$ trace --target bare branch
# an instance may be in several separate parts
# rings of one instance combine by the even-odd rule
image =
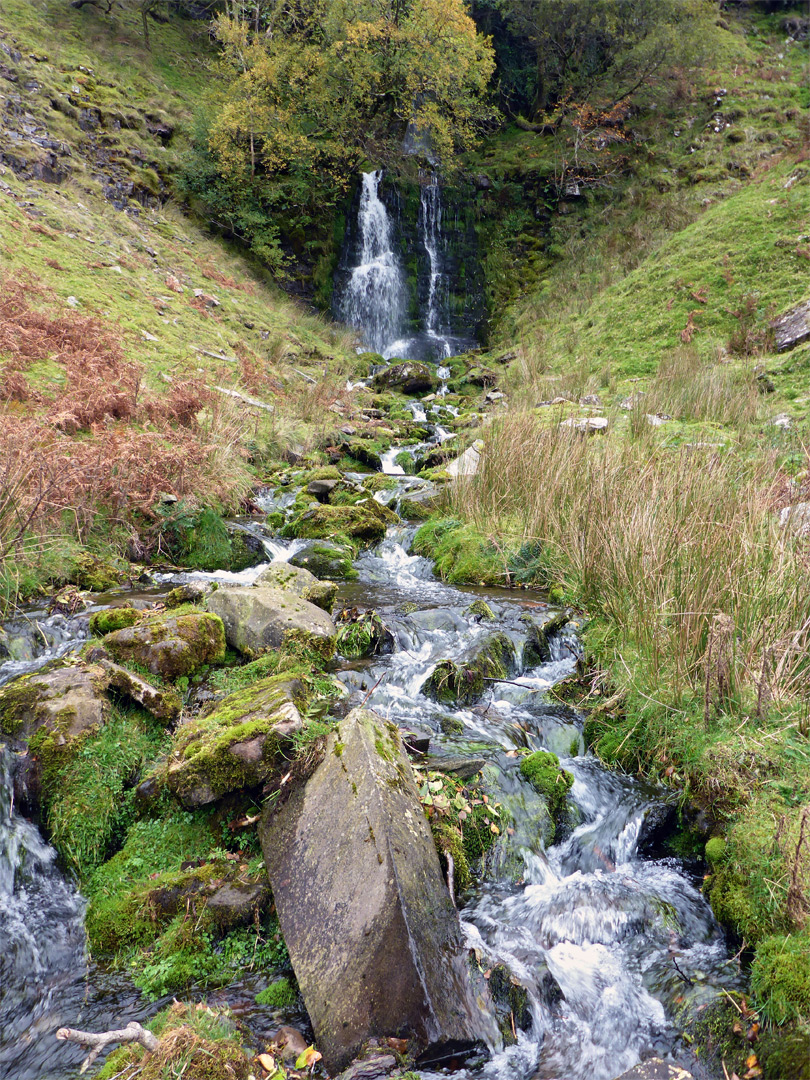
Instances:
[[[60,1028],[56,1033],[56,1038],[61,1041],[71,1041],[83,1046],[93,1048],[82,1064],[80,1070],[81,1074],[85,1073],[103,1049],[111,1043],[119,1043],[136,1042],[143,1046],[150,1054],[156,1051],[159,1044],[157,1037],[152,1033],[142,1027],[139,1023],[132,1021],[123,1029],[111,1030],[101,1033],[90,1033],[68,1028]]]

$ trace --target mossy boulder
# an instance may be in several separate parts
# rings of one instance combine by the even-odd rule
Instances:
[[[524,672],[542,664],[550,662],[552,658],[552,654],[550,641],[554,634],[559,632],[568,620],[566,611],[550,610],[543,616],[525,614],[521,619],[527,629],[527,636],[524,644],[521,665]]]
[[[218,587],[215,583],[200,581],[191,581],[176,587],[167,594],[164,600],[165,606],[170,609],[176,608],[186,604],[199,604]]]
[[[352,580],[358,578],[358,573],[352,565],[356,552],[350,544],[322,541],[307,544],[289,559],[290,565],[306,568],[319,579]]]
[[[108,676],[109,688],[135,702],[157,719],[167,724],[176,721],[182,710],[182,701],[174,691],[159,689],[134,673],[108,660],[103,659],[98,662]]]
[[[134,625],[142,618],[142,613],[130,607],[122,607],[118,608],[112,608],[96,612],[91,615],[89,621],[89,626],[91,633],[97,636],[102,636],[120,629]]]
[[[155,675],[169,680],[192,675],[202,667],[222,660],[225,653],[225,631],[222,621],[216,614],[202,612],[149,620],[108,634],[103,640],[105,648],[118,660],[135,664]]]
[[[254,583],[254,587],[267,586],[289,592],[306,600],[330,614],[337,594],[337,585],[330,581],[321,581],[307,569],[291,565],[287,562],[274,562],[260,574]]]
[[[555,754],[545,751],[536,751],[521,761],[520,772],[545,799],[552,821],[556,824],[561,819],[566,807],[568,793],[574,782],[574,777],[560,767],[559,759]]]
[[[294,1008],[298,1002],[298,992],[289,979],[281,977],[273,982],[255,996],[257,1005],[278,1009]]]
[[[223,699],[206,715],[183,725],[176,734],[166,773],[167,785],[185,807],[193,809],[213,802],[229,792],[259,785],[269,777],[280,761],[283,747],[288,746],[293,735],[303,729],[303,723],[296,701],[302,700],[302,684],[283,675],[262,680]]]
[[[394,646],[394,636],[385,625],[379,615],[372,611],[361,613],[355,618],[339,627],[337,636],[336,649],[344,657],[352,659],[391,652]]]
[[[406,395],[411,396],[429,393],[438,387],[439,381],[435,373],[428,365],[411,361],[395,364],[377,373],[373,379],[373,384],[376,389],[400,392]]]
[[[482,697],[490,680],[505,679],[514,668],[515,660],[514,646],[506,634],[491,635],[468,659],[458,662],[446,660],[440,662],[422,686],[421,692],[441,703],[466,705],[474,703]]]
[[[398,523],[400,519],[393,511],[369,497],[363,502],[348,506],[337,506],[317,503],[308,507],[294,516],[281,531],[283,536],[309,539],[326,539],[336,536],[344,536],[368,543],[378,541],[384,538],[387,526]]]
[[[72,663],[17,678],[0,688],[0,733],[15,747],[24,747],[42,727],[46,727],[57,749],[66,749],[72,741],[90,731],[97,731],[106,721],[109,711],[109,703],[105,696],[108,680],[103,668],[95,664]]]
[[[333,653],[336,627],[329,615],[321,608],[291,592],[266,586],[220,589],[208,599],[208,607],[222,622],[228,645],[245,655],[253,656],[281,646],[285,634],[291,631],[311,642],[314,648],[327,659]]]
[[[95,592],[102,592],[120,585],[126,580],[126,575],[123,569],[112,562],[86,551],[82,551],[73,557],[73,564],[70,575],[73,582],[81,588]]]
[[[494,1035],[485,983],[475,985],[459,924],[444,881],[430,829],[419,800],[412,770],[395,725],[367,709],[354,709],[330,736],[323,760],[305,785],[298,786],[279,810],[267,805],[258,829],[283,935],[326,1068],[332,1076],[348,1064],[368,1038],[391,1032],[407,1032],[414,1055],[433,1045],[452,1043],[459,1049]]]

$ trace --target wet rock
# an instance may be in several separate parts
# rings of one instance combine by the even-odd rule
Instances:
[[[306,491],[310,494],[314,495],[318,500],[325,503],[329,501],[329,496],[333,489],[338,486],[340,480],[332,478],[325,478],[311,481],[307,486]]]
[[[437,701],[449,704],[470,705],[481,698],[491,682],[506,678],[515,667],[515,651],[511,640],[504,634],[495,634],[485,639],[468,658],[458,662],[447,660],[439,662],[421,688],[421,692]]]
[[[620,1075],[616,1080],[692,1080],[692,1074],[684,1068],[673,1064],[669,1064],[658,1058],[651,1058]]]
[[[506,1046],[515,1045],[517,1041],[516,1034],[517,1030],[528,1031],[532,1026],[532,1021],[527,990],[511,972],[502,963],[490,969],[488,981],[490,992],[494,1001],[498,1025]]]
[[[181,726],[175,737],[166,775],[168,787],[187,808],[195,808],[214,802],[228,792],[257,786],[265,781],[276,768],[280,755],[295,733],[304,727],[296,702],[301,692],[301,684],[284,676],[275,676],[260,681],[219,701],[207,714]]]
[[[347,545],[325,541],[309,543],[289,559],[290,565],[303,567],[311,571],[318,579],[354,579],[359,575],[353,566],[354,551]]]
[[[158,689],[139,676],[108,660],[102,659],[98,662],[107,674],[109,679],[109,687],[140,705],[154,717],[166,723],[170,723],[177,719],[182,710],[182,701],[176,693]]]
[[[204,665],[221,661],[225,652],[225,634],[222,622],[216,614],[202,613],[184,615],[149,621],[108,634],[103,638],[104,646],[116,660],[136,663],[153,674],[169,679],[191,675]]]
[[[446,609],[428,609],[411,613],[408,617],[408,623],[417,628],[430,632],[441,631],[457,633],[463,633],[467,628],[464,619],[454,611]]]
[[[661,803],[651,806],[644,815],[639,831],[637,842],[637,850],[639,855],[643,857],[652,857],[657,853],[662,852],[666,841],[673,834],[678,824],[677,803],[674,801],[670,803]]]
[[[305,568],[294,566],[287,562],[274,562],[264,571],[259,576],[254,583],[254,587],[268,586],[290,592],[315,605],[330,614],[337,594],[337,585],[330,581],[322,581]]]
[[[450,773],[462,780],[469,779],[480,773],[487,764],[486,759],[478,757],[461,756],[431,757],[427,763],[430,768],[439,772]]]
[[[544,617],[526,614],[520,617],[520,621],[527,627],[527,635],[524,643],[521,664],[522,671],[527,671],[541,664],[550,662],[552,658],[550,643],[552,636],[562,628],[568,620],[568,616],[565,611],[549,610]]]
[[[394,365],[376,374],[373,380],[373,385],[379,390],[389,390],[398,391],[410,396],[429,393],[437,388],[438,380],[433,371],[425,364],[410,361]]]
[[[286,632],[296,631],[303,635],[325,655],[333,653],[336,627],[329,615],[319,607],[291,592],[267,586],[220,589],[208,599],[208,609],[222,620],[226,643],[244,655],[255,655],[280,646]]]
[[[396,1058],[392,1055],[380,1050],[375,1050],[355,1062],[340,1074],[337,1080],[375,1080],[379,1077],[385,1076],[392,1072],[397,1066]]]
[[[430,829],[419,802],[410,764],[402,749],[397,728],[367,709],[354,710],[330,737],[324,759],[306,785],[297,789],[279,810],[265,809],[259,833],[284,937],[327,1070],[334,1073],[349,1064],[367,1038],[395,1034],[410,1038],[415,1052],[450,1042],[467,1047],[489,1034],[488,994],[483,985],[474,989],[458,920],[444,883]]]
[[[790,309],[774,320],[771,324],[777,349],[781,351],[787,351],[810,339],[810,300],[806,300]]]
[[[89,621],[89,628],[92,634],[99,636],[104,636],[117,630],[134,625],[142,618],[141,613],[130,607],[122,607],[118,608],[111,608],[96,612],[91,615]]]

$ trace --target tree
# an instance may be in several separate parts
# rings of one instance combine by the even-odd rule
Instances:
[[[609,109],[632,96],[659,74],[694,57],[700,49],[703,35],[713,25],[717,15],[717,0],[497,0],[510,25],[532,45],[535,55],[534,115],[542,114],[550,105],[563,98],[599,104]]]

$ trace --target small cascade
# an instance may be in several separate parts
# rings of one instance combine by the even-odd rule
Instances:
[[[403,273],[397,256],[393,249],[392,224],[379,192],[383,172],[379,170],[362,174],[362,187],[358,217],[360,243],[359,262],[352,270],[338,308],[340,317],[346,322],[362,331],[364,345],[369,349],[385,355],[388,347],[400,336],[407,300],[407,296]]]
[[[55,852],[42,838],[35,827],[16,813],[14,806],[12,774],[14,755],[0,744],[0,943],[0,1076],[27,1078],[20,1062],[30,1033],[52,1014],[64,990],[82,976],[85,969],[84,903],[78,893],[62,876],[55,865]]]

